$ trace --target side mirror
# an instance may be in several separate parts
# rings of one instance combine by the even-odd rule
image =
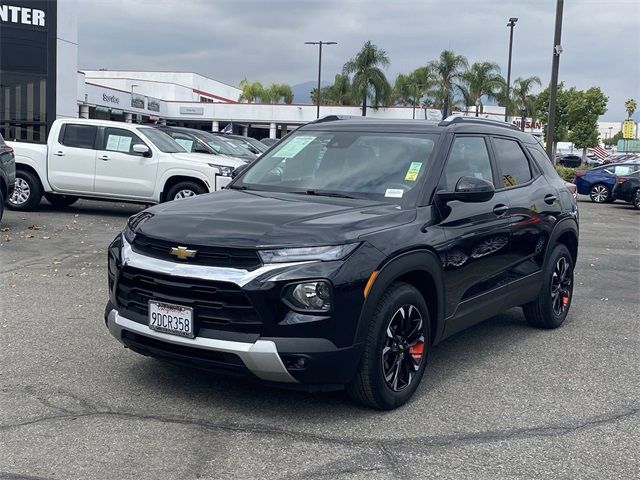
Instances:
[[[235,168],[232,172],[231,177],[234,178],[236,177],[246,169],[249,165],[249,163],[246,163]]]
[[[140,154],[144,156],[149,156],[150,151],[148,146],[147,146],[143,144],[134,144],[132,148],[134,152]]]
[[[486,180],[468,176],[463,176],[457,181],[454,192],[440,191],[436,193],[437,197],[441,202],[446,203],[450,201],[457,200],[463,202],[483,202],[488,201],[495,195],[495,189],[492,183]]]

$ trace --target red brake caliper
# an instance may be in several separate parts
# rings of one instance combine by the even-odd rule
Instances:
[[[415,359],[413,360],[419,361],[421,358],[424,352],[424,342],[419,342],[409,348],[409,351],[410,355]]]

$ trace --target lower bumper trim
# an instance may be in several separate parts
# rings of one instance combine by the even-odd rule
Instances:
[[[299,383],[287,370],[278,353],[275,343],[269,340],[258,340],[254,343],[238,342],[198,337],[192,339],[184,338],[151,330],[149,327],[121,316],[116,309],[112,309],[107,316],[107,325],[110,333],[123,344],[122,335],[123,330],[133,332],[160,341],[177,345],[219,352],[231,353],[237,355],[251,372],[262,380],[286,383]]]

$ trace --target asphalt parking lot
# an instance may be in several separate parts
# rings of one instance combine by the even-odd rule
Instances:
[[[107,296],[105,248],[139,206],[84,201],[64,210],[54,210],[44,201],[40,213],[6,212],[0,230],[0,478],[17,479],[192,479],[437,478],[452,479],[605,478],[638,479],[640,456],[640,213],[625,204],[595,205],[581,199],[580,252],[572,310],[564,327],[552,332],[528,328],[518,308],[450,338],[433,350],[425,378],[411,403],[384,414],[354,405],[342,393],[310,394],[266,388],[169,365],[126,351],[107,331],[102,317]]]

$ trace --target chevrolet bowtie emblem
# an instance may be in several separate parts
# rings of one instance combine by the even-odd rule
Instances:
[[[170,249],[170,254],[176,256],[180,260],[185,260],[185,261],[189,258],[194,258],[198,250],[191,250],[186,247],[178,246],[179,247],[174,247]]]

